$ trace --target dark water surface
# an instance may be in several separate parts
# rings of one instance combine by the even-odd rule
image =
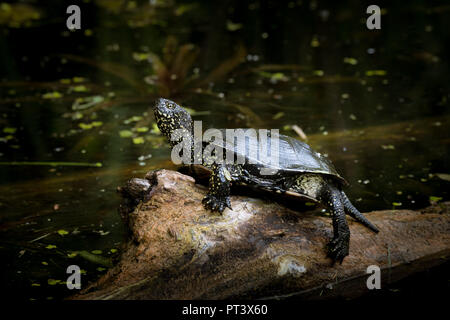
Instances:
[[[400,1],[383,7],[382,30],[372,31],[365,28],[366,6],[357,1],[294,1],[288,2],[266,1],[148,1],[102,0],[81,2],[82,29],[71,33],[66,28],[66,4],[61,1],[0,2],[0,213],[0,250],[3,291],[24,299],[60,299],[70,294],[64,283],[66,266],[77,263],[86,271],[84,280],[93,281],[107,270],[105,259],[113,258],[126,235],[116,210],[119,202],[115,189],[130,177],[141,177],[149,170],[157,168],[174,169],[166,142],[155,129],[150,104],[158,96],[168,97],[191,109],[194,118],[210,128],[279,128],[283,134],[298,137],[293,125],[300,126],[314,149],[329,155],[338,170],[350,183],[348,194],[360,211],[399,208],[423,208],[434,202],[449,200],[450,86],[449,76],[450,38],[450,6],[447,1]],[[442,285],[449,285],[447,275]]]

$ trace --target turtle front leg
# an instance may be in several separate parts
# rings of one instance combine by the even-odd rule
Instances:
[[[227,168],[223,165],[216,165],[213,169],[213,171],[209,181],[209,190],[207,194],[202,201],[206,209],[210,209],[212,211],[217,211],[221,213],[227,208],[232,209],[229,197],[232,178],[230,173]]]
[[[333,238],[328,245],[328,256],[332,258],[335,261],[342,263],[343,260],[349,253],[350,231],[346,219],[344,205],[341,193],[337,188],[330,184],[322,188],[321,196],[323,203],[328,206],[332,213],[333,233],[334,233]]]

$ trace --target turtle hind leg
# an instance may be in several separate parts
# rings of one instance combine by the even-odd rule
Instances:
[[[361,223],[368,228],[378,234],[379,230],[379,229],[370,222],[360,211],[355,208],[346,195],[342,190],[341,193],[342,202],[344,206],[346,213],[356,220]]]
[[[332,258],[335,261],[342,263],[343,259],[349,254],[350,230],[346,220],[345,212],[345,208],[342,200],[341,193],[334,185],[324,185],[320,193],[320,200],[329,207],[332,213],[333,234],[333,238],[328,245],[328,256]]]

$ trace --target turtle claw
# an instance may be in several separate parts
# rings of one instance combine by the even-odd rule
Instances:
[[[334,262],[338,261],[341,265],[342,263],[344,258],[348,255],[349,255],[349,245],[350,235],[344,234],[336,237],[331,240],[327,246],[328,248],[328,257],[332,258]]]
[[[229,197],[221,198],[220,198],[210,194],[206,195],[202,201],[204,205],[205,209],[208,209],[214,212],[215,211],[222,213],[225,209],[227,206],[230,210],[231,209],[231,205]]]

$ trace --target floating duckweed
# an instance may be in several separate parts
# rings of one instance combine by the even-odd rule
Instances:
[[[98,255],[102,254],[102,250],[95,250],[91,251],[91,253]]]
[[[381,147],[385,150],[394,150],[395,148],[395,146],[393,145],[381,145]]]
[[[46,249],[53,249],[58,247],[56,245],[52,245],[50,244],[46,246]]]
[[[95,122],[87,123],[79,123],[79,127],[84,130],[89,130],[95,127],[98,127],[103,125],[103,122],[99,121],[93,121]]]
[[[324,71],[322,70],[314,70],[313,73],[315,76],[322,76],[324,75]]]
[[[87,87],[83,85],[78,85],[70,88],[75,92],[85,92],[89,91]]]
[[[132,122],[137,122],[141,120],[142,120],[142,116],[134,116],[130,118],[125,120],[124,123],[124,124],[128,124]]]
[[[120,137],[125,138],[129,138],[134,134],[129,130],[123,130],[119,131],[119,133]]]
[[[54,91],[55,92],[51,92],[43,94],[42,97],[44,99],[57,99],[62,97],[63,95],[61,93]]]
[[[226,26],[227,30],[232,32],[235,31],[236,31],[242,28],[244,26],[240,23],[235,23],[229,20],[228,20],[226,24]]]
[[[347,64],[354,65],[356,65],[358,63],[357,59],[350,57],[344,57],[343,62]]]
[[[116,253],[117,251],[117,249],[114,249],[114,248],[109,251],[112,253]]]
[[[148,60],[150,57],[150,53],[142,53],[134,52],[132,56],[133,56],[133,59],[139,62]]]
[[[69,253],[66,255],[70,258],[73,258],[77,256],[77,253],[75,252],[71,252],[73,253]]]
[[[430,195],[429,200],[431,203],[435,203],[440,201],[444,198],[435,196],[431,196]]]
[[[45,261],[42,261],[41,264],[46,266],[49,264]]]
[[[140,128],[136,128],[136,132],[138,132],[143,133],[148,131],[150,129],[147,127],[138,127]]]
[[[34,287],[40,287],[40,284],[38,283],[32,283],[31,286]]]
[[[3,130],[4,133],[14,134],[16,132],[17,128],[9,127],[5,127]]]
[[[85,82],[86,80],[86,78],[82,77],[73,77],[72,80],[74,83],[78,83]]]
[[[311,47],[315,48],[320,46],[320,43],[317,37],[318,36],[314,36],[310,43]]]
[[[392,205],[395,206],[402,206],[402,203],[400,202],[393,202]]]
[[[133,139],[133,143],[136,144],[143,144],[145,141],[143,137],[136,137],[134,138]]]
[[[315,203],[311,202],[306,202],[305,205],[308,206],[315,206]]]
[[[106,270],[106,268],[100,267],[96,268],[96,270],[100,272],[101,272]]]
[[[384,76],[388,73],[384,70],[368,70],[365,72],[366,76]]]
[[[61,229],[57,231],[58,234],[62,236],[69,234],[69,232],[65,230]]]
[[[152,128],[151,132],[156,134],[160,134],[160,131],[156,123],[152,123]]]
[[[49,285],[56,285],[61,283],[61,280],[52,279],[48,279],[48,281],[47,281]]]

